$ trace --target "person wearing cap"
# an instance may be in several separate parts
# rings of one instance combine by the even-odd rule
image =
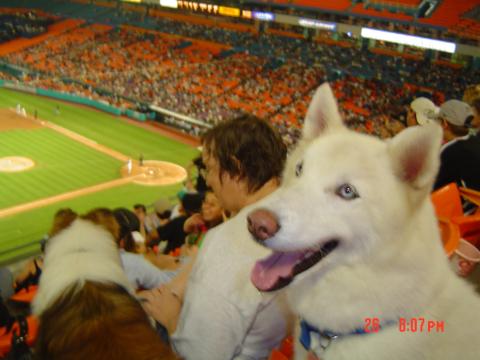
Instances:
[[[480,129],[480,97],[474,99],[469,103],[474,111],[474,118],[472,122],[472,126],[470,130],[471,133],[473,134],[477,133]]]
[[[423,97],[419,97],[412,101],[408,110],[407,119],[407,126],[424,125],[437,120],[438,119],[439,111],[440,110],[430,99]]]
[[[480,137],[477,135],[469,135],[469,129],[474,116],[473,110],[467,103],[457,100],[450,100],[441,105],[439,116],[444,132],[444,138],[446,142],[443,146],[441,152],[441,163],[439,172],[433,189],[437,189],[453,182],[460,186],[464,186],[476,190],[480,190]]]
[[[465,93],[464,91],[463,101],[469,104],[472,108],[474,112],[474,118],[472,122],[472,127],[469,131],[473,134],[477,132],[480,128],[480,84],[476,85],[472,85],[466,88]]]

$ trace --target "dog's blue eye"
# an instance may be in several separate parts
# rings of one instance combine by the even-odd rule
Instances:
[[[295,171],[296,176],[298,177],[302,174],[303,168],[303,161],[299,161],[301,162],[297,163]]]
[[[337,188],[336,193],[339,196],[346,200],[352,200],[359,197],[359,195],[356,189],[352,185],[348,184],[344,184]]]

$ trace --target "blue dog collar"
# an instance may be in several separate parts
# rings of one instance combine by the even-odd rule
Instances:
[[[357,335],[363,335],[373,333],[371,332],[367,332],[364,328],[360,328],[348,333],[341,334],[337,333],[327,330],[321,330],[309,324],[304,320],[302,319],[300,323],[301,330],[299,340],[303,347],[308,351],[312,351],[316,356],[320,352],[324,352],[333,340],[343,337]],[[384,327],[396,323],[391,321],[385,323],[380,329]],[[312,342],[312,335],[317,340]],[[316,342],[316,345],[311,343]]]

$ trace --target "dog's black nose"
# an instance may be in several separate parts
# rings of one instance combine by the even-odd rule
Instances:
[[[271,211],[264,209],[258,209],[251,212],[247,217],[248,227],[249,232],[253,235],[256,240],[262,242],[270,238],[276,234],[280,228],[277,218]]]

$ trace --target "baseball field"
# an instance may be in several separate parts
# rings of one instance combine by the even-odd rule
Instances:
[[[0,264],[38,252],[38,242],[50,228],[54,214],[59,208],[69,207],[81,214],[95,207],[131,207],[136,203],[150,204],[161,197],[173,197],[180,188],[185,172],[184,168],[198,152],[192,142],[143,124],[110,115],[91,109],[0,88]],[[16,114],[17,103],[26,108],[27,118]],[[129,172],[126,165],[131,158],[133,165]],[[138,163],[141,154],[144,160],[143,167]],[[37,120],[33,116],[36,110]]]

